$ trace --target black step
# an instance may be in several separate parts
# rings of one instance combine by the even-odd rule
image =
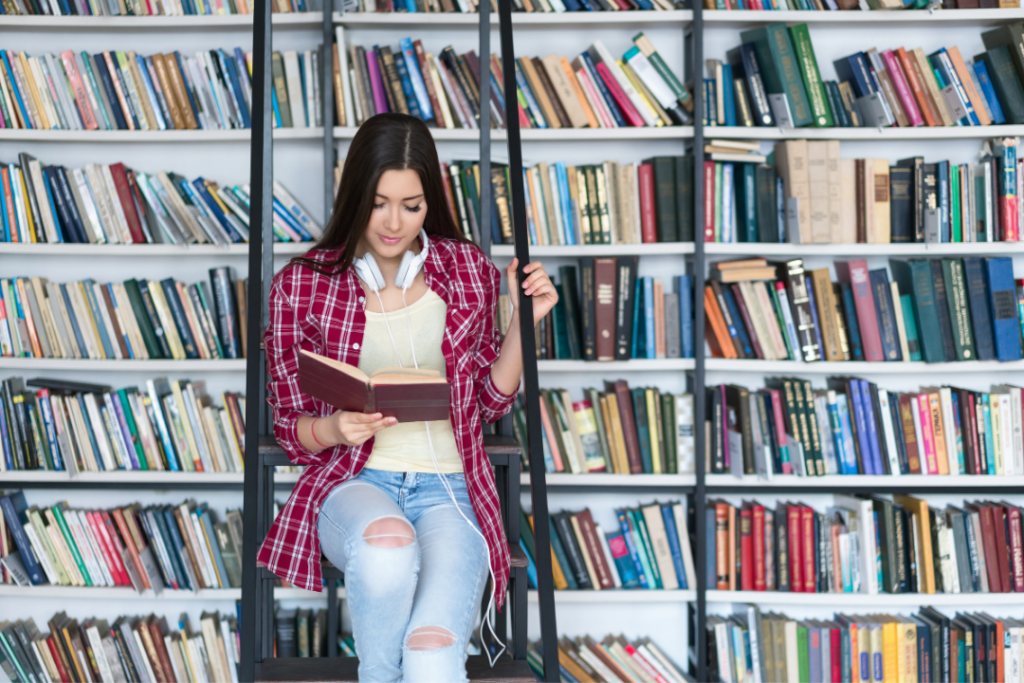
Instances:
[[[500,466],[513,467],[517,472],[521,448],[512,436],[484,435],[484,446],[493,466]],[[262,436],[259,442],[259,453],[260,461],[264,466],[291,465],[287,455],[273,436]]]
[[[271,658],[255,665],[255,681],[260,682],[328,682],[337,683],[358,681],[358,659],[350,657],[319,658]],[[485,683],[532,683],[537,680],[525,660],[513,660],[509,655],[503,655],[491,669],[486,657],[482,655],[468,656],[466,667],[468,679]]]

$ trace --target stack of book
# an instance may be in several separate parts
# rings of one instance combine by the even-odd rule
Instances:
[[[1024,23],[1018,22],[987,31],[981,35],[986,50],[966,61],[956,46],[942,47],[928,55],[922,48],[877,50],[873,48],[833,61],[837,81],[823,81],[806,23],[788,27],[782,23],[741,32],[742,45],[728,52],[726,62],[708,59],[708,77],[704,79],[705,101],[703,120],[709,126],[858,127],[975,126],[1024,123],[1024,59],[1017,47],[1024,36]]]
[[[647,637],[638,639],[631,642],[623,636],[608,635],[598,643],[588,635],[571,639],[565,636],[558,640],[558,657],[561,679],[573,683],[585,683],[589,681],[599,681],[603,683],[632,683],[636,681],[655,681],[659,683],[682,683],[689,680],[681,668]],[[542,649],[540,642],[527,645],[527,662],[539,679],[543,677]]]
[[[1007,502],[964,502],[963,506],[930,507],[926,501],[909,495],[896,495],[891,499],[880,497],[855,497],[835,494],[834,503],[822,513],[803,503],[779,503],[774,510],[752,500],[736,507],[723,500],[709,501],[707,567],[710,584],[721,590],[772,591],[818,593],[935,593],[1024,592],[1024,564],[1022,553],[1021,509]]]
[[[708,616],[707,629],[708,680],[726,683],[781,681],[991,681],[1008,680],[1024,666],[1024,654],[1020,645],[1024,621],[1016,618],[994,617],[986,613],[957,613],[953,619],[931,607],[921,607],[916,615],[883,614],[859,615],[836,613],[832,619],[796,619],[774,612],[762,613],[755,605],[737,605],[732,616]]]
[[[57,0],[3,0],[0,4],[0,14],[19,15],[86,16],[161,16],[250,14],[252,10],[247,0]],[[305,0],[276,0],[271,4],[273,12],[306,12],[308,8]]]
[[[828,378],[827,389],[813,389],[810,381],[790,378],[768,378],[765,389],[752,391],[737,385],[721,385],[707,389],[711,418],[708,423],[710,473],[756,474],[766,477],[782,474],[805,476],[837,475],[1024,475],[1024,417],[1021,387],[1006,385],[994,386],[986,393],[946,386],[926,387],[910,392],[890,392],[864,380],[846,377]]]
[[[683,508],[679,502],[664,504],[655,503],[616,510],[618,529],[606,534],[587,508],[577,514],[564,511],[550,515],[551,531],[550,535],[554,559],[552,566],[554,584],[557,589],[588,589],[599,590],[622,589],[695,589],[696,577]],[[533,518],[524,514],[520,542],[530,561],[529,573],[531,582],[536,586],[535,550],[533,532]]]
[[[235,280],[229,267],[221,267],[210,270],[210,287],[205,282],[189,285],[168,278],[160,282],[134,279],[119,283],[100,284],[90,280],[57,284],[40,277],[0,279],[0,352],[5,356],[36,358],[99,359],[217,359],[245,357],[246,302],[246,280]]]
[[[94,471],[139,470],[186,472],[243,472],[245,398],[229,391],[222,394],[223,408],[213,405],[202,381],[156,379],[147,381],[145,391],[133,386],[113,391],[108,386],[35,378],[27,383],[36,391],[26,390],[21,378],[9,378],[0,383],[0,435],[3,444],[0,470]]]
[[[928,362],[1015,361],[1021,360],[1021,336],[1024,329],[1024,281],[1015,282],[1011,257],[890,260],[888,268],[869,270],[865,259],[833,262],[839,281],[833,284],[828,266],[805,272],[802,259],[770,264],[764,259],[717,263],[704,293],[706,319],[705,336],[714,357],[804,361]]]
[[[637,275],[638,256],[621,257],[584,257],[580,261],[581,284],[577,283],[576,266],[560,266],[556,286],[560,298],[554,309],[535,328],[538,359],[580,359],[588,361],[602,361],[640,359],[693,358],[692,275],[681,275],[673,277],[675,292],[667,292],[662,278]],[[511,315],[509,300],[503,295],[496,311],[499,329],[504,330]]]
[[[119,617],[111,626],[106,619],[88,618],[80,622],[60,611],[47,623],[51,633],[41,634],[33,620],[0,621],[0,668],[11,681],[176,681],[180,683],[204,681],[238,682],[237,667],[240,660],[238,618],[203,611],[200,620],[200,632],[193,632],[186,613],[179,618],[177,630],[169,629],[165,617]]]
[[[519,57],[516,61],[516,80],[520,127],[527,128],[603,128],[681,125],[690,122],[693,103],[692,97],[644,34],[639,32],[621,58],[616,60],[599,39],[571,61],[554,53],[542,58]],[[401,112],[432,122],[439,128],[478,128],[480,107],[479,81],[479,58],[472,50],[460,56],[449,46],[436,55],[425,50],[420,41],[404,38],[397,49],[382,46],[344,48],[345,59],[339,51],[335,67],[335,92],[344,100],[350,92],[357,124],[380,112]],[[505,127],[505,87],[500,59],[493,53],[490,58],[491,98],[489,104],[493,127]],[[338,51],[345,45],[343,30],[338,28]],[[345,70],[348,83],[340,77]]]
[[[565,389],[542,389],[540,399],[542,434],[546,471],[579,474],[598,472],[621,474],[681,474],[694,473],[693,394],[672,395],[655,388],[630,388],[624,379],[613,382],[606,381],[604,393],[590,387],[583,390],[584,400],[573,402]],[[521,444],[526,444],[525,411],[520,401],[513,412],[515,436]],[[524,447],[524,468],[528,468]]]
[[[1017,161],[1018,137],[984,141],[977,164],[957,164],[946,161],[925,164],[923,157],[911,157],[892,164],[886,159],[840,159],[840,141],[793,140],[777,143],[771,156],[729,153],[729,148],[747,144],[755,151],[759,144],[712,140],[705,163],[705,215],[704,236],[705,242],[838,243],[946,243],[1020,241],[1024,202],[1016,181],[1024,176],[1024,160]]]
[[[23,491],[15,491],[0,498],[3,525],[13,538],[13,546],[7,543],[8,533],[0,533],[4,541],[2,562],[12,582],[22,586],[43,585],[127,587],[140,592],[149,588],[158,593],[165,588],[175,590],[241,587],[242,520],[240,511],[228,511],[225,522],[215,523],[208,508],[188,500],[179,505],[142,507],[138,504],[107,510],[73,510],[64,502],[48,507],[28,506]]]
[[[327,609],[289,608],[279,607],[274,615],[276,650],[276,657],[319,657],[326,656],[327,639],[331,636],[327,631]]]
[[[143,244],[156,243],[181,245],[199,243],[224,245],[248,241],[250,199],[248,184],[222,187],[201,177],[191,180],[172,172],[145,173],[125,167],[123,163],[107,164],[88,164],[81,168],[67,168],[61,165],[44,165],[29,153],[19,153],[18,163],[0,164],[0,242],[25,243]],[[320,236],[322,228],[276,179],[273,184],[273,229],[275,239],[284,242],[312,241]]]

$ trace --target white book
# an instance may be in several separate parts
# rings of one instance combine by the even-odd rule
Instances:
[[[59,242],[54,218],[42,174],[40,162],[32,157],[28,164],[33,189],[35,193],[41,219],[44,228],[44,232],[47,242],[52,243]]]
[[[862,591],[869,594],[879,594],[878,578],[876,568],[877,551],[874,520],[874,514],[871,500],[837,493],[834,497],[835,506],[851,510],[851,516],[856,518],[859,569]]]
[[[183,504],[181,511],[190,539],[197,557],[197,561],[202,575],[202,581],[205,587],[210,588],[217,588],[219,584],[211,573],[213,566],[206,564],[204,551],[205,543],[202,542],[203,537],[201,531],[198,527],[198,521],[195,517],[195,513],[187,506]]]
[[[40,59],[48,72],[51,83],[51,91],[56,91],[58,103],[63,111],[65,120],[69,129],[74,130],[84,130],[77,108],[72,97],[71,92],[64,69],[59,57],[55,57],[52,53],[41,55]]]
[[[86,177],[82,169],[75,168],[70,170],[74,180],[84,210],[86,233],[91,243],[105,243],[106,239],[100,220],[99,213]]]
[[[318,112],[316,95],[318,90],[316,69],[314,63],[313,51],[307,50],[302,53],[303,57],[300,70],[300,75],[304,84],[305,100],[305,111],[307,118],[307,127],[312,127],[317,125],[316,116]]]
[[[132,444],[125,442],[123,434],[116,421],[116,413],[114,409],[111,395],[109,392],[102,395],[105,411],[97,406],[101,413],[102,423],[106,429],[106,435],[111,445],[111,450],[119,467],[127,470],[136,469],[129,454]],[[97,434],[97,440],[101,442],[101,434]]]
[[[129,301],[124,284],[112,283],[110,287],[111,296],[120,325],[128,338],[129,351],[133,359],[148,359],[149,355],[144,343]]]
[[[64,121],[63,112],[57,112],[58,103],[54,100],[54,96],[49,87],[49,82],[43,72],[39,57],[30,57],[25,62],[28,66],[26,77],[33,82],[39,95],[38,102],[44,115],[48,119],[49,129],[69,129]],[[28,95],[31,96],[31,90]]]
[[[696,589],[697,582],[695,569],[689,536],[687,530],[685,514],[681,503],[673,503],[672,508],[673,516],[677,531],[679,545],[683,563],[687,588],[691,590]]]
[[[677,98],[662,77],[652,65],[645,55],[637,49],[634,55],[626,61],[651,94],[664,109],[671,109],[678,106]]]
[[[297,51],[284,51],[282,55],[293,127],[302,128],[306,127],[302,93],[302,84]]]
[[[103,188],[106,192],[108,199],[108,205],[111,209],[112,218],[118,232],[120,243],[131,244],[133,240],[124,210],[119,198],[109,165],[96,165],[97,174],[103,182]]]
[[[342,91],[341,95],[343,100],[342,112],[344,116],[343,120],[338,122],[338,125],[354,127],[361,118],[354,109],[359,106],[358,99],[353,97],[353,92],[349,78],[350,68],[348,63],[349,53],[348,43],[345,37],[345,29],[341,26],[336,26],[335,32],[342,86]],[[323,68],[328,68],[328,62],[333,66],[333,57],[329,60],[325,58]],[[436,120],[440,123],[440,118],[435,116]],[[429,77],[424,72],[424,78]]]
[[[1001,441],[1003,453],[1003,474],[1007,476],[1024,473],[1017,471],[1015,465],[1017,458],[1013,451],[1014,437],[1013,416],[1011,412],[1011,402],[1009,393],[999,393],[1000,428],[1002,433]],[[1019,410],[1016,416],[1020,416]]]
[[[445,96],[455,114],[455,118],[459,120],[459,127],[467,129],[474,129],[477,127],[475,119],[471,114],[469,115],[464,111],[460,102],[459,98],[455,96],[452,85],[450,81],[447,68],[443,62],[439,60],[433,60],[436,72],[442,84]]]
[[[299,223],[304,228],[317,240],[322,234],[322,226],[312,218],[309,213],[278,181],[273,180],[273,196],[283,204],[288,213],[294,217]]]
[[[121,243],[121,233],[116,221],[112,208],[109,204],[106,182],[96,164],[86,164],[82,170],[97,211],[101,229],[97,237],[99,239],[102,235],[102,243]]]
[[[964,474],[961,468],[962,458],[957,447],[957,442],[951,390],[949,387],[939,387],[940,407],[944,429],[944,436],[949,472],[952,475]]]
[[[614,562],[606,536],[599,524],[595,522],[594,525],[598,540],[601,547],[604,558],[607,565],[610,569],[611,576],[613,580],[614,588],[621,588],[622,586],[617,567]]]
[[[137,666],[139,659],[142,662],[144,671],[139,673],[144,673],[152,683],[160,683],[154,673],[140,634],[135,628],[130,629],[135,646],[138,652],[138,656],[133,658]]]
[[[104,655],[103,641],[95,621],[92,621],[86,631],[89,642],[94,654],[95,658],[103,683],[114,683],[115,679],[109,663]]]
[[[63,516],[67,527],[84,565],[87,574],[92,586],[106,586],[106,580],[99,567],[95,564],[90,545],[83,535],[77,518],[69,509],[65,508]]]
[[[196,52],[196,69],[201,77],[202,86],[208,91],[208,97],[213,104],[213,110],[216,114],[220,127],[225,130],[233,128],[233,118],[231,108],[221,87],[221,83],[217,77],[216,72],[211,55],[205,51]]]
[[[897,476],[901,474],[897,447],[888,391],[881,389],[878,392],[879,404],[887,454],[888,454],[890,474],[893,476]]]
[[[90,75],[92,65],[90,62],[90,69],[87,71],[83,60],[79,52],[74,55],[74,60],[78,71],[81,76],[88,100],[93,112],[98,125],[98,130],[111,130],[110,122],[113,121],[113,115],[111,110],[105,100],[98,94],[93,86],[95,83]]]
[[[211,95],[202,73],[202,69],[196,58],[182,56],[182,63],[192,80],[196,95],[200,100],[201,110],[197,112],[198,121],[202,129],[217,128],[224,128],[216,114],[216,108],[212,101]]]
[[[25,533],[29,540],[34,555],[42,566],[45,575],[50,584],[55,585],[61,585],[58,573],[42,540],[38,535],[34,526],[30,522],[23,525]]]
[[[920,474],[925,475],[929,474],[927,460],[925,452],[922,431],[922,427],[919,410],[919,403],[918,396],[912,394],[910,397],[912,416],[913,420],[919,460],[920,464]]]
[[[626,95],[647,126],[656,126],[657,114],[652,112],[626,76],[618,62],[613,58],[601,41],[597,39],[590,48],[599,59],[593,60],[603,62],[619,86]]]
[[[83,510],[70,510],[71,516],[76,516],[79,524],[84,536],[88,542],[96,563],[108,586],[115,586],[116,584],[109,566],[106,561],[101,543]]]
[[[234,430],[229,413],[224,409],[218,410],[218,412],[229,448],[229,452],[233,463],[234,471],[239,472],[244,471],[242,456]]]

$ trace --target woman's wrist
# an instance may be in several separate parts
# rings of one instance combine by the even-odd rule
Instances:
[[[310,423],[310,430],[311,436],[314,442],[319,446],[324,449],[329,448],[329,444],[323,443],[318,437],[316,431],[316,427],[317,423],[321,419],[315,416]]]

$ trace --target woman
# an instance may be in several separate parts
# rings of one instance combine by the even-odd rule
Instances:
[[[503,344],[494,322],[500,273],[478,248],[463,237],[448,208],[436,149],[426,124],[408,115],[380,114],[366,121],[353,139],[332,216],[317,246],[274,276],[270,297],[270,324],[264,336],[275,436],[293,462],[307,467],[260,549],[257,562],[306,590],[321,590],[321,552],[345,573],[346,591],[359,658],[359,681],[465,681],[465,651],[490,568],[498,607],[504,599],[510,561],[492,471],[483,448],[481,421],[493,422],[508,412],[515,398],[522,370],[517,291],[533,297],[535,325],[557,302],[557,294],[539,261],[526,265],[523,286],[516,287],[516,260],[506,269],[513,311]],[[357,366],[368,374],[381,367],[414,365],[438,370],[451,384],[449,420],[397,424],[394,418],[336,410],[298,389],[298,355],[301,348]],[[422,265],[407,289],[395,285],[406,252],[423,257]],[[380,269],[376,275],[365,268],[372,259]]]

